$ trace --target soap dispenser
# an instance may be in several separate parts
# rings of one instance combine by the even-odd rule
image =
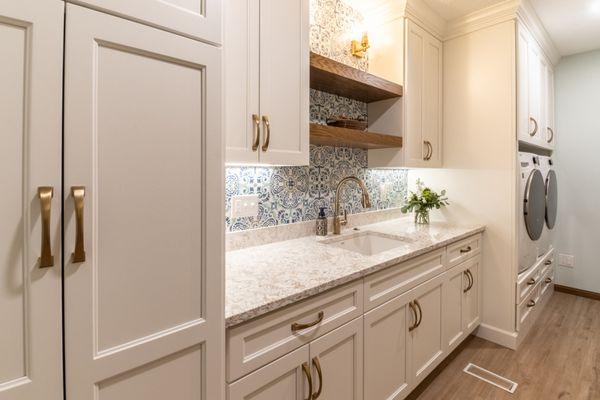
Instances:
[[[316,235],[319,236],[327,236],[328,228],[328,222],[327,218],[325,214],[325,208],[321,206],[320,211],[318,217],[316,221]]]

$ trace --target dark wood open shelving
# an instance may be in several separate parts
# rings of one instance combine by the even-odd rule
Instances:
[[[401,97],[403,94],[403,87],[400,85],[333,60],[315,53],[310,53],[310,87],[314,89],[334,94],[368,103],[383,100]]]
[[[402,137],[384,134],[365,131],[360,131],[351,129],[311,123],[310,126],[310,143],[314,145],[319,145],[368,149],[398,148],[402,147]]]

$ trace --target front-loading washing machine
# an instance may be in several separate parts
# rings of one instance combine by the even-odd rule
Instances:
[[[519,152],[519,164],[520,168],[519,175],[520,182],[519,213],[519,273],[525,271],[536,263],[539,253],[540,239],[544,228],[546,212],[546,205],[545,184],[543,176],[539,168],[540,164],[539,156],[531,153]]]
[[[558,190],[557,189],[557,178],[552,157],[546,156],[539,156],[540,165],[539,168],[544,180],[545,190],[545,201],[546,205],[545,210],[545,222],[538,250],[538,256],[541,256],[545,254],[552,248],[553,234],[553,230],[556,223],[557,213]]]

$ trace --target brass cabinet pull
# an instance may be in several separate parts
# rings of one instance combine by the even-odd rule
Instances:
[[[532,278],[527,282],[527,285],[531,285],[530,286],[535,284],[537,282],[536,279]]]
[[[463,293],[466,293],[471,290],[474,284],[474,279],[472,274],[470,270],[468,269],[464,271],[464,274],[467,276],[469,283],[466,289],[463,289]]]
[[[257,114],[253,114],[252,116],[253,124],[253,139],[252,150],[255,151],[257,150],[259,146],[260,134],[260,118]]]
[[[86,261],[86,256],[84,246],[84,207],[85,187],[81,186],[73,186],[71,189],[71,195],[74,201],[75,214],[76,218],[76,235],[75,248],[72,254],[72,262],[77,263]]]
[[[414,300],[414,302],[419,312],[419,317],[418,321],[416,325],[416,328],[418,328],[421,324],[423,316],[423,314],[422,309],[418,300]]]
[[[413,331],[417,326],[418,320],[417,312],[413,302],[409,302],[409,306],[413,314],[414,319],[414,323],[409,328],[409,332]]]
[[[553,141],[554,137],[554,132],[552,128],[548,127],[547,128],[547,129],[550,134],[551,135],[549,139],[547,139],[547,142],[550,143]]]
[[[294,323],[291,326],[292,333],[297,331],[306,329],[315,326],[321,322],[323,321],[324,316],[324,312],[322,311],[318,313],[318,319],[314,321],[306,324]]]
[[[38,196],[40,201],[41,217],[42,226],[41,229],[41,252],[39,260],[39,268],[45,268],[54,266],[54,259],[51,248],[51,235],[50,231],[51,215],[51,201],[53,197],[53,187],[38,187]]]
[[[552,264],[552,260],[546,260],[544,264],[547,266],[551,265]]]
[[[460,253],[468,253],[472,251],[472,247],[470,246],[468,246],[468,247],[464,249],[460,249]]]
[[[269,117],[267,116],[263,116],[262,119],[263,123],[265,127],[265,136],[264,141],[262,147],[262,151],[266,152],[269,146],[270,138],[270,134],[271,130]]]
[[[529,133],[531,137],[535,136],[535,135],[538,131],[538,123],[536,119],[532,117],[530,117],[530,122],[531,120],[534,124],[534,131]]]
[[[312,376],[309,367],[308,362],[307,364],[306,362],[302,364],[302,368],[303,372],[307,379],[308,383],[309,394],[307,399],[305,400],[311,400],[312,398],[313,389]]]
[[[546,284],[547,283],[551,283],[552,282],[552,278],[548,277],[545,279]]]
[[[312,400],[316,400],[320,397],[324,383],[323,378],[323,376],[320,364],[318,357],[314,357],[312,361],[312,362],[315,367],[316,368],[319,381],[319,388],[317,392],[312,395]]]
[[[433,153],[433,149],[432,145],[430,141],[424,141],[424,143],[427,147],[427,152],[424,158],[425,161],[429,161],[431,158]]]
[[[536,305],[536,301],[532,299],[533,300],[531,300],[527,303],[527,307],[529,307],[530,308],[535,306]]]

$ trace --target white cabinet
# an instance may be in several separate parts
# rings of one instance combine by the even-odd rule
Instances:
[[[0,124],[0,204],[0,334],[0,399],[25,400],[35,399],[58,400],[63,398],[62,379],[61,280],[62,267],[60,222],[61,200],[61,152],[62,56],[64,4],[59,1],[20,0],[0,2],[0,85],[1,89]],[[42,231],[47,234],[42,241]]]
[[[220,114],[221,94],[221,50],[217,47],[137,23],[74,5],[68,4],[65,44],[64,185],[64,246],[66,254],[64,292],[66,373],[67,396],[72,399],[87,400],[95,398],[164,399],[222,398],[223,385],[222,366],[224,333],[223,308],[223,225],[222,212],[223,174]]]
[[[442,43],[431,34],[409,19],[406,24],[405,79],[405,120],[403,133],[405,152],[405,167],[442,167]]]
[[[555,94],[554,71],[551,65],[548,65],[546,71],[545,82],[546,86],[545,90],[546,96],[546,115],[545,138],[547,144],[550,149],[554,149],[556,145],[555,115]]]
[[[66,0],[70,2],[79,4],[107,13],[119,16],[195,39],[213,43],[221,43],[221,18],[222,0],[125,0]]]
[[[308,165],[309,159],[309,48],[308,44],[309,14],[308,0],[295,1],[289,0],[232,0],[225,3],[224,75],[226,158],[227,163],[241,163],[281,165]]]

